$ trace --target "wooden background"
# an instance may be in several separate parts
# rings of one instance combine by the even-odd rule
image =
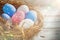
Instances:
[[[41,32],[37,33],[39,34],[37,35],[32,39],[35,40],[60,40],[60,13],[58,9],[54,8],[51,6],[48,6],[40,8],[41,13],[44,17],[44,24],[42,29]]]

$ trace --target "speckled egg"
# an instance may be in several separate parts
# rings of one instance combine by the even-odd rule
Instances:
[[[24,20],[20,22],[19,27],[22,27],[26,29],[29,28],[34,25],[34,22],[32,20],[28,19],[24,19]]]
[[[2,18],[4,18],[6,20],[10,20],[11,19],[10,16],[4,13],[2,14]]]
[[[24,11],[25,13],[29,12],[29,9],[27,5],[22,5],[16,10],[19,11]]]
[[[25,19],[31,19],[32,21],[36,21],[37,19],[37,12],[33,10],[30,10],[26,15]]]
[[[11,4],[8,3],[4,5],[3,8],[3,12],[7,14],[12,17],[15,12],[16,12],[16,8]]]
[[[19,24],[25,17],[25,13],[22,11],[17,11],[12,17],[12,22],[15,24]]]

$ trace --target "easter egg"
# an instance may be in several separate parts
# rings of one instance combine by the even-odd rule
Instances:
[[[25,13],[29,12],[29,9],[27,5],[22,5],[16,10],[19,11],[24,11]]]
[[[12,5],[7,3],[7,5],[6,3],[3,7],[3,12],[7,14],[12,17],[15,12],[16,12],[16,8]]]
[[[10,16],[4,13],[2,14],[2,18],[4,18],[6,20],[10,20],[11,19]]]
[[[34,22],[32,20],[28,19],[24,19],[24,20],[20,22],[19,27],[22,27],[26,29],[29,28],[34,25]]]
[[[15,23],[18,24],[20,23],[18,22],[21,22],[25,17],[25,13],[22,11],[17,11],[12,17],[12,21],[15,25]]]
[[[37,12],[33,10],[30,10],[26,15],[25,19],[31,19],[32,21],[36,21],[37,19]]]

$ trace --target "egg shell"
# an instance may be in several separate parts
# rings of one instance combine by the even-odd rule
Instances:
[[[29,28],[34,25],[34,22],[32,20],[28,19],[24,19],[24,20],[20,22],[19,27],[22,27],[26,29]]]
[[[11,19],[10,16],[4,13],[3,12],[2,17],[6,20],[10,20]]]
[[[38,20],[37,19],[37,12],[33,10],[30,10],[26,15],[25,19],[30,19],[34,21]]]
[[[25,17],[25,13],[22,11],[17,11],[12,17],[12,22],[15,24],[19,24]]]
[[[7,14],[8,14],[11,18],[16,11],[16,9],[12,4],[8,4],[8,3],[4,5],[3,8],[3,12]]]
[[[29,9],[27,5],[22,5],[16,10],[19,11],[24,11],[25,13],[29,12]]]

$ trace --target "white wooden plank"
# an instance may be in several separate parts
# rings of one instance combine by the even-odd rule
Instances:
[[[55,10],[57,9],[51,8],[51,9],[47,7],[45,7],[44,10],[42,8],[41,13],[42,13],[44,17],[44,21],[43,30],[42,28],[41,33],[40,31],[37,35],[33,37],[33,40],[60,40],[60,18],[59,14],[60,16],[59,11]]]
[[[60,39],[60,29],[42,29],[44,30],[40,32],[37,36],[37,38],[35,35],[34,40],[56,40]]]

